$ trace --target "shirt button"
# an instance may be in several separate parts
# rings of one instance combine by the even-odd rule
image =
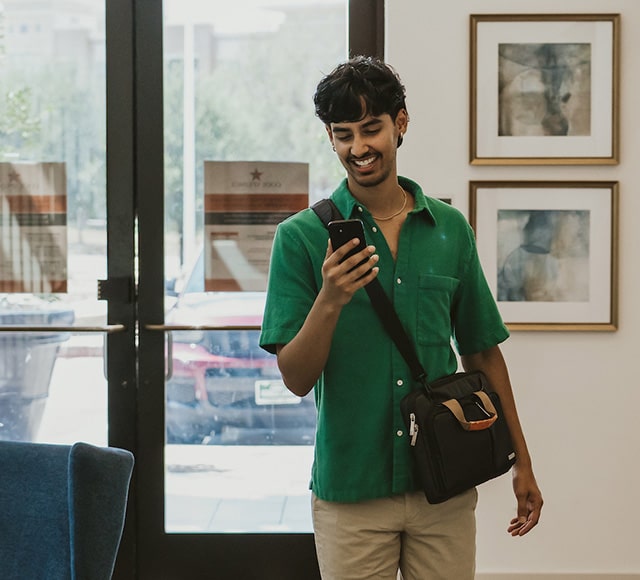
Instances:
[[[402,437],[403,436],[403,432],[402,430],[398,430],[396,434],[397,434],[398,437]]]
[[[358,206],[358,210],[361,214],[363,212],[363,208],[360,206]]]
[[[373,233],[377,233],[377,231],[378,231],[376,227],[372,227],[372,229]]]
[[[401,278],[397,278],[397,284],[401,284],[402,282]]]
[[[404,384],[402,379],[397,380],[397,383],[396,383],[398,387],[404,386],[402,385]]]

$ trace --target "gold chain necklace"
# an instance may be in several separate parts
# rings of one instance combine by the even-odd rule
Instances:
[[[396,217],[401,214],[404,210],[406,206],[407,202],[407,194],[405,190],[401,188],[403,195],[403,203],[401,208],[396,212],[386,217],[379,217],[372,215],[373,218],[377,221],[387,221],[392,219]]]

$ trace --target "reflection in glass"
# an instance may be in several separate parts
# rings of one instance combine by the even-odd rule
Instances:
[[[264,303],[263,292],[205,292],[204,233],[205,163],[214,161],[277,162],[308,164],[309,203],[329,195],[343,173],[333,155],[323,125],[315,118],[312,96],[320,76],[346,57],[346,0],[240,0],[231,6],[225,1],[170,0],[164,3],[165,271],[168,287],[166,324],[195,327],[167,333],[168,369],[172,370],[166,384],[165,527],[168,532],[250,533],[255,532],[311,532],[309,484],[316,418],[313,394],[302,399],[292,396],[283,385],[274,357],[261,350],[257,344]]]

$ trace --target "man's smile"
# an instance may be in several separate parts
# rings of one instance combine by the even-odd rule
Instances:
[[[371,165],[378,157],[378,155],[372,155],[364,158],[358,159],[352,158],[351,162],[355,165],[360,168],[365,168]]]

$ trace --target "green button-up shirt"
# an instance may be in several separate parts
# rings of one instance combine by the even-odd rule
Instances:
[[[328,361],[314,391],[318,413],[315,454],[310,487],[319,498],[329,501],[353,502],[388,496],[418,489],[413,477],[408,435],[400,413],[400,400],[416,386],[405,361],[382,326],[364,289],[359,289],[342,311],[333,338]],[[379,258],[379,279],[416,347],[420,359],[431,380],[455,372],[457,361],[452,342],[460,354],[480,352],[505,340],[508,335],[479,263],[473,232],[462,214],[448,204],[425,196],[418,184],[400,177],[400,185],[415,197],[415,207],[403,223],[395,262],[382,234],[368,210],[350,194],[345,180],[331,197],[344,217],[357,217],[363,221],[368,244],[375,245]],[[277,229],[272,252],[267,296],[260,345],[274,353],[277,344],[285,344],[294,338],[302,326],[322,284],[321,269],[327,246],[328,232],[312,209],[307,209],[282,222]]]

